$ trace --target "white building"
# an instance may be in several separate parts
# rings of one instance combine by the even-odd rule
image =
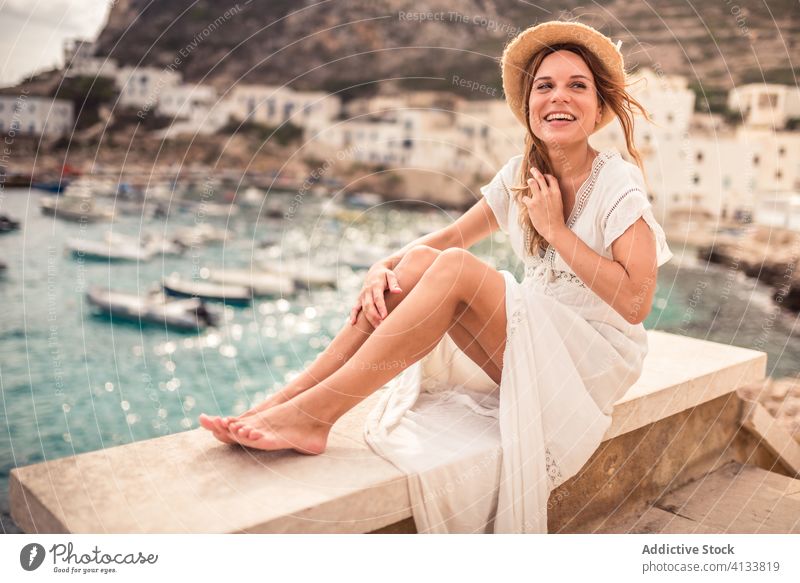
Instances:
[[[153,108],[159,100],[160,93],[166,89],[181,84],[181,75],[169,69],[150,67],[132,67],[126,66],[118,70],[116,77],[116,85],[120,92],[118,105],[145,108]]]
[[[486,167],[481,169],[484,174],[488,168],[491,175],[491,169],[497,170],[510,158],[523,152],[524,147],[525,129],[515,117],[503,99],[489,99],[491,100],[464,101],[458,109],[455,118],[456,131],[460,134],[462,149],[457,152],[453,167],[459,170],[471,168],[476,169],[476,161],[484,161]]]
[[[725,219],[738,219],[752,215],[756,201],[754,195],[754,172],[750,153],[745,150],[733,134],[722,136],[692,136],[689,141],[687,158],[685,163],[689,172],[689,183],[681,198],[669,202],[684,207],[688,206],[708,211],[713,215]]]
[[[116,78],[119,72],[116,60],[101,56],[95,56],[96,49],[95,42],[76,40],[68,40],[64,45],[64,77],[73,77],[80,76]]]
[[[355,160],[369,163],[466,173],[490,176],[511,157],[521,152],[524,144],[524,131],[503,100],[467,101],[456,95],[443,92],[418,92],[402,96],[380,96],[355,100],[348,104],[347,111],[351,118],[331,125],[318,135],[317,141],[335,150],[353,150],[352,155]]]
[[[739,127],[736,134],[737,141],[742,149],[746,151],[754,169],[754,190],[759,191],[779,191],[800,190],[800,132],[792,131],[774,131],[767,129],[758,129],[747,127]]]
[[[800,118],[800,89],[787,85],[755,83],[734,88],[728,94],[728,106],[731,110],[741,112],[745,125],[753,128],[772,129],[783,129],[790,118]]]
[[[0,95],[0,134],[16,133],[31,135],[60,136],[70,134],[74,125],[74,112],[72,102],[64,100],[46,97],[24,96],[12,96]]]
[[[288,121],[293,125],[305,128],[309,132],[315,133],[327,126],[341,112],[341,101],[337,96],[321,91],[295,91],[287,87],[259,85],[237,85],[226,98],[230,103],[230,113],[234,120],[259,123],[271,127],[276,127]]]
[[[688,86],[688,82],[685,77],[674,75],[659,74],[648,68],[643,68],[631,75],[629,93],[644,106],[654,123],[646,121],[637,111],[634,126],[634,140],[643,155],[657,148],[660,141],[678,140],[686,136],[693,116],[695,101],[695,94]],[[606,145],[625,146],[624,134],[620,123],[616,120],[592,136],[592,143],[602,147]]]
[[[169,137],[180,134],[213,134],[227,124],[230,118],[231,102],[219,99],[215,88],[209,85],[197,85],[181,84],[164,88],[159,95],[157,110],[160,114],[174,118],[174,123],[160,132],[160,137]]]

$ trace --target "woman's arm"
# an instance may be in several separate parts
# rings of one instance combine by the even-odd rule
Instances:
[[[639,324],[645,320],[651,309],[657,278],[656,245],[655,238],[650,228],[643,218],[640,218],[611,244],[613,260],[605,258],[598,254],[565,225],[554,232],[550,243],[579,278],[602,299],[610,305],[630,323]]]
[[[390,269],[394,269],[408,250],[418,245],[426,245],[436,249],[443,250],[454,247],[468,248],[491,234],[499,228],[496,218],[485,198],[482,198],[452,224],[429,234],[423,236],[411,242],[398,251],[381,261],[386,266]]]

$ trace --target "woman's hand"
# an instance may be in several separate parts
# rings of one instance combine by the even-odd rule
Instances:
[[[537,168],[530,168],[532,177],[526,180],[531,194],[521,199],[526,205],[534,228],[551,244],[553,237],[560,229],[566,227],[563,214],[563,202],[557,179],[553,176],[542,174]]]
[[[364,311],[365,317],[375,329],[388,314],[384,299],[384,290],[389,289],[391,293],[402,293],[394,272],[384,262],[377,262],[370,268],[365,278],[365,282],[360,292],[356,305],[351,311],[350,324],[355,325],[360,310]]]

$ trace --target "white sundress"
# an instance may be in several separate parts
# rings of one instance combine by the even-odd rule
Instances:
[[[504,269],[507,330],[501,382],[499,386],[445,334],[436,348],[389,382],[365,421],[364,436],[371,448],[408,475],[409,494],[417,530],[421,533],[547,533],[547,503],[552,490],[577,473],[597,449],[610,425],[613,406],[639,378],[648,349],[645,326],[628,322],[581,281],[552,247],[535,258],[523,254],[523,236],[509,186],[516,183],[522,155],[512,157],[482,191],[518,257],[525,262],[525,277],[521,283]],[[659,267],[672,257],[661,227],[654,218],[641,171],[612,148],[600,152],[593,162],[591,172],[576,194],[576,202],[566,225],[601,256],[612,258],[610,244],[641,216],[655,233]]]

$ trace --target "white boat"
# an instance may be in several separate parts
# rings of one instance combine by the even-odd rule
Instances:
[[[107,241],[97,241],[74,238],[68,238],[65,243],[66,248],[74,257],[83,259],[113,261],[125,261],[142,262],[149,261],[153,255],[152,251],[141,247],[138,243],[134,244],[128,243],[118,243]]]
[[[387,257],[391,252],[385,248],[374,248],[351,249],[344,250],[336,259],[339,264],[347,265],[356,270],[367,270],[378,261]]]
[[[201,216],[217,218],[227,218],[238,214],[238,208],[235,204],[225,203],[201,202],[195,204],[193,211],[198,217]]]
[[[295,293],[295,282],[291,277],[245,269],[213,269],[208,271],[208,280],[220,284],[246,287],[250,289],[253,296],[274,296],[283,297]]]
[[[266,194],[260,189],[254,186],[250,186],[243,191],[240,201],[241,206],[253,209],[260,209],[265,201]]]
[[[227,304],[244,306],[250,304],[252,297],[252,293],[249,287],[233,285],[225,285],[217,283],[182,279],[179,275],[174,274],[162,279],[162,286],[165,292],[169,295],[180,297],[192,297],[216,301],[221,301]]]
[[[124,245],[130,247],[139,246],[152,255],[175,256],[181,255],[185,252],[186,247],[178,242],[166,238],[160,235],[154,234],[146,234],[139,238],[134,236],[108,231],[105,235],[105,241],[111,245]]]
[[[113,214],[110,210],[97,208],[93,198],[89,196],[65,196],[52,196],[42,197],[39,203],[40,209],[43,214],[66,220],[78,222],[93,222],[101,220],[109,220],[113,218]]]
[[[324,268],[301,262],[292,263],[282,262],[278,260],[266,261],[260,263],[261,268],[268,273],[287,278],[292,280],[296,288],[308,290],[318,288],[328,288],[337,289],[338,274],[333,270]]]
[[[380,194],[368,192],[357,192],[347,197],[346,201],[348,205],[363,208],[369,208],[380,205],[383,201],[383,198]]]
[[[230,237],[230,233],[225,229],[219,228],[206,224],[201,224],[194,227],[185,227],[177,230],[173,236],[173,240],[187,247],[203,245],[213,243],[218,243],[227,241]]]
[[[122,319],[141,323],[145,322],[182,330],[198,330],[217,324],[219,313],[209,309],[201,300],[194,298],[169,301],[165,295],[160,293],[144,296],[93,286],[86,293],[87,300],[98,312]]]

